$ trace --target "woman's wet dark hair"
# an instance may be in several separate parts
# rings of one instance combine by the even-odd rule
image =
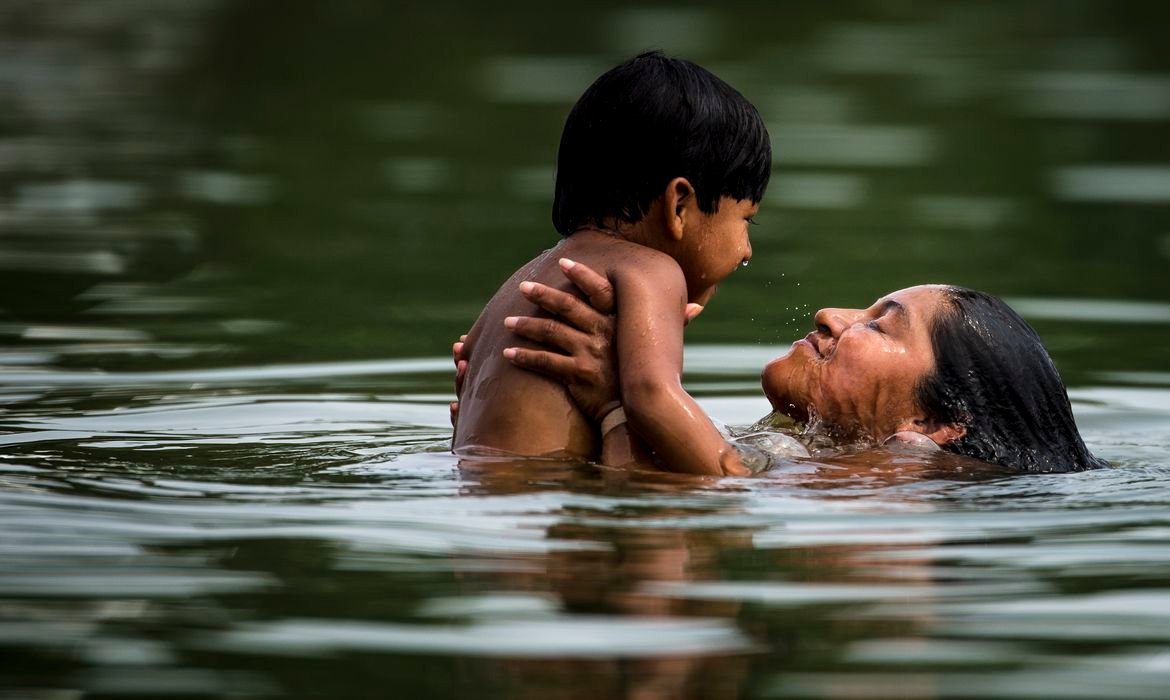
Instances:
[[[959,287],[944,287],[944,308],[935,319],[932,334],[935,368],[917,387],[917,401],[928,417],[937,422],[965,426],[965,435],[943,446],[945,450],[1027,472],[1068,472],[1108,466],[1107,462],[1092,455],[1086,447],[1075,424],[1066,388],[1036,332],[1008,305],[993,295]]]
[[[559,146],[552,220],[557,231],[566,236],[586,225],[599,225],[610,217],[632,223],[641,219],[672,178],[686,177],[695,189],[700,210],[712,214],[723,196],[760,202],[771,173],[771,148],[768,133],[756,108],[731,86],[696,64],[649,51],[601,75],[585,92],[568,115]]]

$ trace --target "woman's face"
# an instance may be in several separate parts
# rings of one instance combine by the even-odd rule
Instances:
[[[769,362],[762,373],[763,388],[774,409],[804,422],[815,416],[848,435],[864,434],[880,442],[896,432],[922,428],[922,416],[914,396],[919,380],[934,368],[934,360],[930,334],[934,318],[945,303],[942,286],[918,286],[888,294],[866,309],[821,309],[814,317],[816,330],[794,344],[790,352]]]

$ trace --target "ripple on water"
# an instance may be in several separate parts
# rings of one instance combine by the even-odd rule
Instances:
[[[208,642],[216,647],[247,653],[307,655],[342,651],[376,651],[415,654],[457,654],[475,657],[607,659],[697,655],[704,656],[743,653],[753,650],[753,642],[728,621],[699,619],[642,619],[620,616],[555,615],[545,619],[476,622],[459,625],[426,625],[380,624],[349,620],[287,620],[270,624],[244,625]]]
[[[1042,669],[1074,670],[1064,649],[1088,638],[1101,646],[1083,688],[1093,689],[1133,668],[1122,686],[1134,697],[1150,697],[1163,671],[1139,646],[1165,644],[1163,616],[1138,613],[1167,602],[1158,583],[1170,575],[1170,478],[1156,455],[1169,443],[1165,428],[1134,434],[1132,424],[1155,425],[1169,403],[1160,386],[1084,388],[1074,396],[1084,424],[1122,467],[1071,475],[947,474],[946,465],[906,455],[860,453],[795,462],[762,478],[710,481],[542,461],[460,459],[448,453],[447,397],[410,384],[447,361],[422,361],[286,366],[253,373],[249,368],[88,378],[70,373],[24,373],[15,390],[36,398],[5,413],[0,447],[0,595],[7,599],[0,640],[30,639],[48,654],[79,648],[93,688],[185,688],[195,677],[166,676],[190,654],[215,654],[232,669],[255,658],[339,659],[353,654],[481,660],[763,658],[761,669],[790,668],[769,640],[810,634],[842,649],[833,679],[806,668],[760,679],[763,694],[813,697],[845,686],[879,696],[923,682],[943,696],[964,696],[968,674],[990,668],[1003,695],[1044,689]],[[700,346],[693,368],[745,384],[779,348],[721,349]],[[714,415],[747,425],[768,410],[758,392],[712,386],[701,401]],[[265,676],[232,678],[215,672],[200,680],[220,687],[264,687]],[[134,658],[160,674],[122,677],[112,673]],[[314,591],[312,604],[291,604],[288,593]],[[159,624],[172,631],[161,641],[150,636]],[[1145,448],[1150,463],[1126,463]]]

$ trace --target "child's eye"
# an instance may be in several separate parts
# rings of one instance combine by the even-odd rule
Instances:
[[[868,322],[867,327],[878,332],[882,332],[877,320],[876,319]]]
[[[758,225],[758,223],[755,219],[754,217],[748,217],[745,219],[749,225]]]

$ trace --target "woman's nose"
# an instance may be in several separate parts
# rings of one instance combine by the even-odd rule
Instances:
[[[863,311],[856,309],[826,308],[818,311],[813,318],[817,330],[832,337],[839,337],[842,332],[857,322]]]

